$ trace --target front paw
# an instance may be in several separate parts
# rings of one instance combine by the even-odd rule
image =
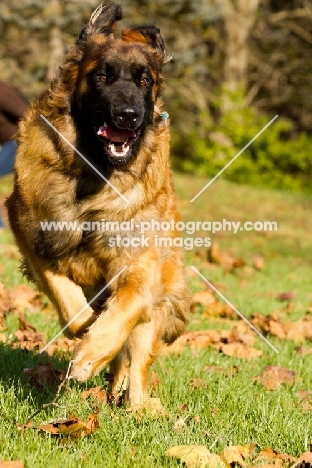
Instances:
[[[72,365],[70,375],[70,377],[75,379],[79,381],[85,381],[98,373],[107,366],[114,356],[109,354],[105,354],[105,349],[95,351],[94,348],[92,350],[92,344],[89,344],[88,341],[83,340],[74,348],[74,354],[72,360]]]

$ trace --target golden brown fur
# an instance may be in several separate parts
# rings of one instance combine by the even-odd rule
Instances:
[[[134,219],[136,224],[154,219],[162,221],[179,220],[169,164],[169,127],[164,127],[160,115],[162,104],[158,96],[162,86],[161,63],[164,58],[163,51],[147,42],[140,33],[124,33],[127,42],[112,38],[116,20],[120,19],[120,8],[114,6],[102,11],[102,26],[93,21],[82,32],[77,44],[70,52],[59,74],[50,87],[32,106],[21,123],[18,138],[19,146],[16,163],[14,192],[7,201],[10,223],[24,260],[26,273],[50,299],[58,311],[62,326],[66,325],[85,305],[87,309],[66,329],[69,336],[83,336],[73,355],[72,376],[82,381],[99,372],[108,364],[114,376],[113,391],[127,390],[127,397],[131,404],[137,404],[147,397],[146,381],[148,368],[156,357],[162,343],[171,343],[183,332],[189,310],[189,296],[184,274],[182,253],[179,247],[154,247],[153,240],[155,235],[174,238],[178,234],[174,231],[144,233],[150,240],[150,247],[109,247],[109,238],[117,234],[113,232],[52,231],[43,232],[40,227],[41,221],[126,221]],[[103,58],[104,44],[106,61],[117,55],[132,63],[145,61],[153,80],[151,111],[142,127],[136,152],[127,164],[113,166],[107,163],[104,154],[97,154],[97,140],[85,136],[84,126],[79,126],[80,104],[90,87],[88,77]],[[41,118],[40,113],[47,117],[54,127],[91,159],[92,163],[129,202],[127,203],[79,157],[71,147]],[[101,299],[88,306],[88,301],[126,266],[125,270],[110,286]],[[127,234],[141,236],[140,231]]]

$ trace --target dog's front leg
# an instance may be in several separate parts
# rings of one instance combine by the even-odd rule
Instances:
[[[127,340],[132,330],[139,324],[150,321],[154,303],[160,291],[160,269],[159,253],[155,250],[149,250],[140,255],[138,259],[132,262],[120,277],[106,309],[97,319],[76,347],[74,352],[71,376],[81,381],[85,381],[93,375],[97,374],[114,359]]]

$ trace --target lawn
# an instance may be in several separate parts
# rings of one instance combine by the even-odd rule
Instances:
[[[191,320],[188,329],[188,340],[179,340],[175,348],[166,351],[152,367],[150,389],[152,397],[159,398],[166,411],[162,416],[129,412],[127,407],[81,396],[82,391],[101,385],[105,390],[107,383],[104,372],[82,385],[70,380],[60,392],[56,405],[47,407],[32,418],[33,427],[19,431],[16,424],[24,424],[43,405],[54,399],[59,384],[53,382],[43,384],[30,377],[39,364],[48,364],[55,370],[66,371],[71,354],[58,352],[52,356],[38,354],[37,348],[22,349],[25,343],[16,332],[22,329],[21,318],[25,312],[26,331],[44,334],[45,344],[60,330],[55,312],[44,298],[30,298],[29,287],[18,270],[19,257],[11,234],[7,229],[0,234],[0,328],[2,312],[5,316],[0,336],[0,460],[22,460],[26,468],[70,467],[182,467],[182,460],[166,456],[166,450],[174,445],[189,444],[204,445],[215,455],[232,446],[252,446],[252,460],[264,449],[270,448],[262,460],[254,462],[246,460],[230,466],[291,466],[295,464],[277,457],[282,453],[297,457],[309,450],[312,437],[312,387],[311,383],[312,345],[312,295],[311,278],[312,256],[312,197],[246,186],[240,186],[218,179],[194,203],[189,202],[208,181],[184,175],[175,175],[175,181],[182,221],[277,221],[277,231],[206,232],[200,231],[188,237],[210,237],[212,244],[209,256],[207,246],[185,251],[187,272],[194,297]],[[93,412],[97,413],[99,428],[88,436],[72,438],[38,430],[38,426],[57,418],[68,418],[73,414],[85,422]],[[262,332],[277,352],[225,307],[223,299],[219,300],[202,278],[190,266],[195,267],[230,302]],[[0,203],[11,189],[12,177],[1,180]],[[257,378],[267,366],[279,366],[267,379]]]

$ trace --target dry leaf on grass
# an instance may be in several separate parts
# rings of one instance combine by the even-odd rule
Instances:
[[[41,310],[43,307],[43,294],[37,290],[34,289],[26,284],[20,284],[22,285],[17,285],[10,289],[10,295],[12,302],[14,311],[18,313],[23,313],[25,309],[34,310]]]
[[[0,327],[6,313],[13,309],[13,306],[11,298],[9,289],[7,289],[1,282],[0,285]]]
[[[312,465],[312,452],[310,451],[306,451],[299,457],[298,462],[300,463],[304,463],[304,465],[302,465],[307,467]],[[301,468],[301,465],[299,465],[300,467]]]
[[[75,347],[80,341],[81,340],[77,338],[73,339],[70,339],[66,337],[62,337],[57,339],[51,344],[50,344],[46,351],[49,356],[53,356],[55,354],[61,354],[72,353]]]
[[[192,297],[192,304],[201,304],[199,305],[207,306],[216,302],[216,299],[213,292],[210,290],[207,291],[205,290],[195,293]]]
[[[174,430],[180,432],[182,432],[184,429],[186,425],[185,422],[185,418],[180,417],[180,418],[177,419],[173,427]]]
[[[43,335],[43,334],[33,331],[23,330],[25,331],[17,330],[14,334],[14,335],[17,339],[17,341],[12,344],[13,349],[25,349],[29,351],[36,350],[38,350],[43,347],[44,342]]]
[[[209,249],[207,254],[207,258],[210,263],[214,263],[220,265],[226,272],[230,272],[236,268],[240,268],[246,265],[245,261],[240,258],[236,258],[229,252],[225,251],[221,251],[220,247],[218,243],[214,242]]]
[[[302,407],[303,411],[312,411],[312,391],[302,390],[297,393],[298,397],[302,403]]]
[[[97,401],[99,402],[103,402],[107,403],[108,397],[107,391],[102,388],[104,387],[100,386],[96,386],[96,387],[84,391],[80,393],[81,398],[86,399],[90,397],[91,397]]]
[[[196,377],[190,380],[190,386],[194,389],[205,387],[207,384],[207,383],[204,379]]]
[[[250,346],[254,344],[256,340],[255,332],[242,320],[235,323],[235,326],[230,330],[205,330],[191,331],[187,332],[178,338],[172,345],[163,347],[163,354],[175,353],[179,354],[182,352],[188,347],[196,351],[211,346],[224,352],[224,354],[231,355],[245,359],[253,359],[262,355],[262,351],[256,350]]]
[[[234,327],[231,329],[228,337],[226,341],[226,343],[240,343],[245,344],[249,346],[253,346],[256,342],[256,333],[251,329],[249,325],[242,320],[240,320],[240,321],[236,323]]]
[[[308,348],[303,346],[300,346],[296,348],[297,353],[302,356],[306,356],[310,354],[312,354],[312,348]]]
[[[291,340],[298,343],[302,342],[306,339],[312,339],[312,320],[299,320],[295,322],[283,322],[278,318],[276,314],[265,316],[261,314],[254,314],[251,320],[254,326],[263,331],[284,340],[284,339]]]
[[[77,439],[90,434],[96,431],[99,427],[99,425],[96,413],[92,413],[86,422],[73,415],[67,419],[63,419],[38,426],[36,429],[40,431],[49,433],[53,435],[59,436],[68,437],[72,439]]]
[[[156,419],[160,417],[170,417],[171,419],[171,414],[166,410],[161,403],[159,398],[147,398],[146,400],[139,404],[131,407],[127,409],[127,412],[131,414],[135,417],[140,420],[145,417],[152,419]]]
[[[255,359],[261,356],[262,356],[263,352],[262,351],[248,346],[242,343],[228,343],[230,344],[225,344],[221,345],[220,350],[224,354],[228,356],[235,357],[248,360]]]
[[[293,292],[284,292],[279,294],[275,297],[280,301],[282,302],[285,301],[290,301],[295,297],[295,293]]]
[[[208,305],[207,306],[204,311],[202,315],[204,317],[208,318],[212,317],[216,317],[227,318],[231,320],[237,320],[240,318],[237,314],[230,306],[219,301],[215,300],[215,302]]]
[[[37,350],[43,347],[44,339],[43,340],[44,334],[42,333],[38,333],[35,327],[28,323],[23,313],[18,317],[19,323],[19,328],[14,334],[18,341],[13,343],[12,347],[15,349],[19,348],[20,349],[34,350],[37,349]]]
[[[188,467],[196,468],[198,467],[221,468],[227,468],[227,466],[218,455],[210,453],[206,446],[200,445],[181,445],[168,448],[165,453],[169,456],[179,458]]]
[[[283,384],[294,384],[296,376],[296,371],[289,370],[279,366],[266,366],[263,370],[255,380],[259,382],[263,385],[265,389],[270,390],[274,390],[279,388]]]
[[[234,466],[238,468],[242,468],[247,467],[246,460],[250,458],[254,455],[255,447],[254,445],[249,446],[248,444],[244,446],[234,446],[226,447],[220,454],[220,456],[225,463],[230,467]]]
[[[83,431],[83,435],[88,435],[95,432],[99,429],[99,423],[97,415],[97,413],[92,413],[88,418],[88,419],[85,425],[85,430]]]
[[[260,271],[264,269],[265,267],[265,261],[264,257],[260,255],[256,255],[253,260],[253,265],[255,269]]]
[[[59,385],[61,381],[65,378],[66,372],[64,371],[59,371],[55,369],[52,369],[51,363],[47,363],[45,364],[39,364],[34,368],[23,368],[23,372],[29,380],[30,384],[36,387],[43,387],[49,385],[49,386],[55,384]]]
[[[20,423],[16,423],[16,427],[19,432],[23,432],[27,429],[33,428],[33,421],[29,421],[25,424]]]
[[[187,332],[178,338],[172,345],[163,347],[163,354],[177,353],[178,354],[184,351],[188,346],[192,349],[203,349],[207,347],[213,343],[218,343],[220,340],[222,332],[215,330],[200,330],[198,331],[191,331]]]
[[[24,466],[24,464],[22,460],[14,461],[1,461],[0,459],[0,468],[23,468]]]
[[[293,463],[297,462],[297,458],[287,454],[281,454],[276,451],[270,447],[268,447],[260,452],[256,459],[255,459],[253,463],[257,463],[259,467],[266,466],[272,466],[281,468],[286,466],[288,467],[292,465]]]

